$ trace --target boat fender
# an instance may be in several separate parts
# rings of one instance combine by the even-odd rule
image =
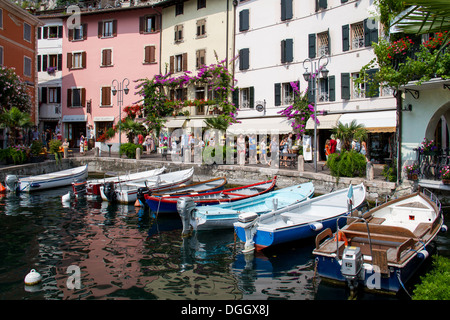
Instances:
[[[424,250],[419,251],[417,256],[419,256],[417,257],[424,260],[428,258],[429,254],[427,250],[423,249]]]
[[[441,230],[441,232],[447,232],[448,228],[446,225],[442,225]]]
[[[68,193],[62,196],[62,200],[63,204],[65,202],[70,202],[72,197],[72,193],[70,190]]]
[[[0,193],[5,193],[6,192],[6,188],[0,183]]]
[[[319,222],[315,222],[309,225],[311,229],[311,230],[315,231],[319,231],[323,228],[323,224]]]
[[[345,235],[342,231],[338,231],[334,238],[334,241],[344,241],[345,246],[348,246],[348,241]]]
[[[25,284],[26,285],[31,286],[39,284],[42,280],[42,277],[40,273],[39,273],[34,269],[32,269],[26,276],[24,280]]]

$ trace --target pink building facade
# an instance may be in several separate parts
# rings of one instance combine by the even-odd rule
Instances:
[[[137,93],[135,81],[145,78],[151,78],[159,72],[160,34],[161,13],[156,9],[146,7],[136,7],[132,8],[110,9],[82,12],[79,25],[75,24],[75,28],[69,30],[68,25],[77,20],[66,19],[64,23],[62,84],[61,96],[62,106],[62,129],[63,137],[69,141],[71,147],[78,147],[81,135],[90,138],[90,144],[94,143],[107,129],[117,124],[119,120],[125,116],[123,109],[134,104],[142,98]],[[106,142],[113,145],[111,150],[117,151],[119,144],[119,134]],[[118,101],[121,92],[114,95],[114,89],[129,89],[128,94],[122,92],[123,102]],[[120,139],[122,143],[127,142],[126,137],[123,132]]]

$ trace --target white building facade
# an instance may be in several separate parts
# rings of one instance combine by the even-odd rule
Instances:
[[[331,135],[331,130],[338,122],[349,123],[354,119],[365,126],[369,131],[368,146],[371,158],[375,163],[383,163],[392,158],[395,146],[396,114],[396,102],[391,91],[379,90],[377,97],[366,97],[364,85],[356,87],[354,79],[358,78],[361,67],[368,63],[375,57],[371,46],[371,42],[377,42],[382,33],[378,21],[371,18],[369,10],[373,0],[309,0],[305,1],[291,0],[272,1],[268,0],[250,0],[239,2],[236,8],[235,54],[239,55],[235,67],[235,76],[239,90],[234,99],[239,106],[239,119],[243,123],[229,127],[231,132],[245,128],[256,130],[267,128],[277,129],[281,133],[291,132],[290,124],[277,113],[292,104],[292,93],[291,82],[297,83],[301,92],[307,90],[308,84],[302,75],[306,72],[316,72],[324,64],[329,71],[327,78],[319,78],[316,90],[317,111],[326,111],[325,115],[319,116],[317,140],[318,145],[319,159],[325,159],[323,150],[325,142]],[[313,129],[315,124],[310,119],[305,129]]]

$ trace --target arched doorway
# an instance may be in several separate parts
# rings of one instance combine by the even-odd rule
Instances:
[[[439,147],[445,152],[449,152],[449,142],[450,132],[449,128],[450,120],[450,102],[448,102],[438,109],[431,118],[426,129],[425,136],[428,140],[434,140]]]

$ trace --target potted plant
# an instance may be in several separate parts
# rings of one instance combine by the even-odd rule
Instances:
[[[411,165],[405,166],[405,172],[406,170],[408,180],[418,180],[419,168],[418,164],[415,164]]]
[[[38,140],[34,140],[31,145],[30,148],[30,162],[34,163],[35,162],[39,162],[45,160],[39,155],[41,154],[43,150],[43,146],[42,142]]]
[[[61,141],[57,139],[54,139],[49,142],[49,153],[54,154],[55,160],[57,164],[60,162],[61,156],[60,154],[61,150],[62,143]]]
[[[444,168],[440,170],[442,182],[445,184],[450,184],[450,168],[449,166],[445,166]]]

